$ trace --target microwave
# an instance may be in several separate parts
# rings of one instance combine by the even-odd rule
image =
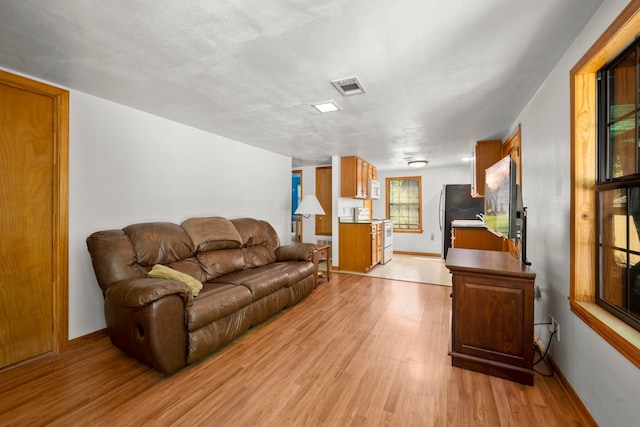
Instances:
[[[379,199],[381,195],[381,186],[379,181],[373,180],[369,180],[369,188],[368,195],[370,199]]]

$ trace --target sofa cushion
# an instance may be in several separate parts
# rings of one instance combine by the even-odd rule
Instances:
[[[218,250],[199,253],[196,256],[206,274],[207,281],[220,276],[237,271],[242,270],[245,268],[243,253],[243,249],[228,249],[224,250]]]
[[[196,279],[201,282],[206,282],[207,277],[200,264],[196,257],[192,257],[182,260],[166,264],[166,266],[173,269],[186,274]]]
[[[189,331],[193,331],[237,311],[251,303],[252,299],[250,291],[244,287],[226,283],[205,283],[202,291],[198,298],[194,300],[192,305],[186,309],[186,315],[187,327]]]
[[[275,265],[280,265],[286,272],[288,279],[287,287],[294,285],[308,276],[315,274],[315,265],[309,262],[289,261],[284,262],[280,262]]]
[[[244,268],[252,269],[252,268],[264,266],[268,264],[274,263],[276,260],[275,252],[269,248],[265,245],[260,245],[244,248],[242,248],[242,258],[244,261]]]
[[[171,280],[177,280],[186,284],[189,288],[193,296],[197,296],[199,292],[203,286],[201,282],[193,277],[187,274],[178,271],[160,264],[157,264],[149,271],[148,276],[154,278],[159,278]]]
[[[93,233],[88,237],[86,243],[91,256],[91,260],[98,283],[104,293],[112,283],[131,278],[145,278],[148,270],[138,265],[135,249],[132,244],[130,239],[123,230],[106,230]]]
[[[291,262],[284,262],[274,263],[263,266],[228,274],[212,280],[211,283],[230,283],[248,288],[251,292],[253,301],[255,301],[277,291],[282,288],[291,286],[303,279],[305,277],[314,274],[315,268],[312,263],[289,261]]]
[[[203,217],[201,218],[192,218],[185,221],[181,224],[182,227],[190,237],[198,252],[202,252],[223,249],[233,249],[242,247],[242,238],[232,222],[225,218],[219,217]]]
[[[122,229],[130,238],[137,256],[137,260],[139,264],[146,267],[150,267],[156,264],[167,264],[193,256],[194,252],[193,244],[190,238],[182,228],[176,224],[165,222],[156,222],[154,223],[143,223],[131,225]]]
[[[230,220],[238,231],[242,239],[244,246],[248,247],[265,244],[269,239],[268,231],[260,221],[252,218],[238,218]]]

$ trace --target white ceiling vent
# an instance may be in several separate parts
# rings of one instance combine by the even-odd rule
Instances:
[[[351,77],[349,78],[339,79],[331,82],[336,89],[344,96],[348,96],[353,95],[362,94],[366,92],[362,84],[358,81],[357,77]]]

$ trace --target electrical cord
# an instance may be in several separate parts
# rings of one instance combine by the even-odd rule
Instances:
[[[549,341],[543,354],[535,340],[534,342],[534,347],[540,356],[540,358],[536,361],[534,363],[534,371],[542,376],[547,377],[552,377],[554,374],[554,370],[552,366],[548,362],[546,359],[546,356],[549,350],[553,337],[556,333],[556,330],[550,334]],[[547,366],[551,372],[550,374],[546,374],[536,369],[535,368],[536,365],[542,361],[544,361]],[[543,324],[552,324],[550,323],[540,323]]]

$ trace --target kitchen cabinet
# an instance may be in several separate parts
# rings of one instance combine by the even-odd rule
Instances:
[[[340,196],[353,198],[364,199],[368,199],[369,183],[369,179],[377,175],[377,169],[366,161],[356,156],[347,156],[341,158],[340,183]]]
[[[377,168],[371,164],[368,164],[368,179],[372,180],[376,180],[377,178]]]
[[[369,177],[369,163],[364,160],[360,159],[362,163],[361,170],[360,168],[361,180],[362,194],[365,199],[369,198],[369,193],[368,195],[369,189],[368,183]]]
[[[452,341],[450,354],[453,366],[496,376],[532,386],[534,375],[533,364],[534,348],[533,344],[534,310],[534,288],[535,274],[517,258],[506,252],[452,248],[447,253],[446,266],[452,274]]]
[[[475,143],[474,158],[472,164],[472,182],[471,193],[472,197],[484,197],[485,181],[485,169],[491,166],[502,158],[502,140],[487,140],[485,141],[479,141]]]
[[[460,248],[501,251],[509,251],[508,240],[493,233],[485,227],[459,227],[453,226],[451,232],[452,248]]]
[[[366,272],[379,263],[382,257],[382,221],[373,221],[360,223],[342,222],[339,225],[339,265],[341,270],[360,272]]]

